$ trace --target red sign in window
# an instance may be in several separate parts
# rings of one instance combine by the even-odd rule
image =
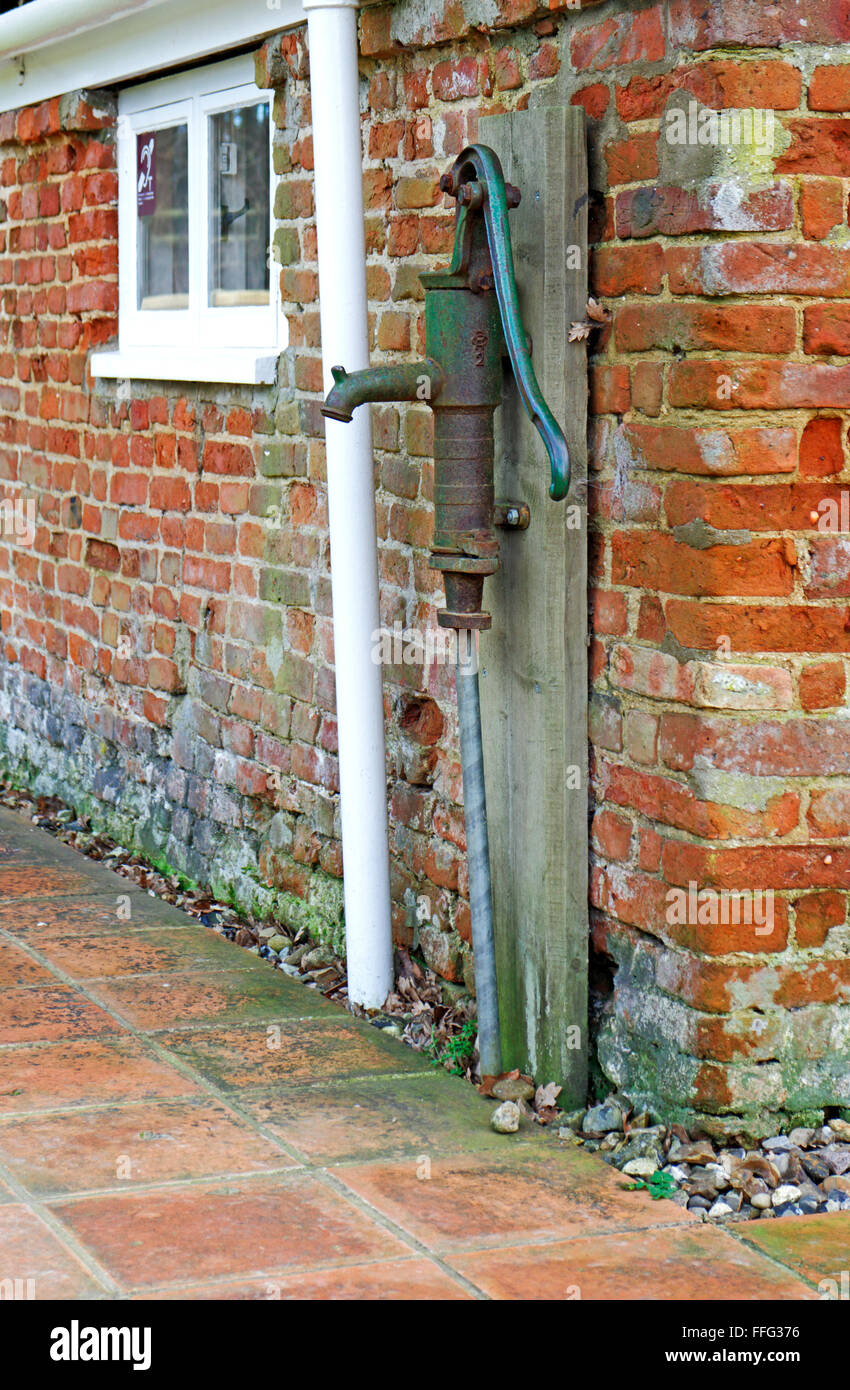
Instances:
[[[154,133],[137,134],[137,212],[140,217],[151,215],[156,210],[156,138]]]

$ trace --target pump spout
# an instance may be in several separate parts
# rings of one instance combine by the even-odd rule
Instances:
[[[322,407],[322,412],[325,417],[347,423],[351,421],[354,409],[367,402],[411,401],[419,400],[431,404],[442,387],[444,379],[442,371],[436,362],[430,359],[424,359],[416,362],[375,367],[348,373],[339,365],[331,369],[335,384],[329,393]]]

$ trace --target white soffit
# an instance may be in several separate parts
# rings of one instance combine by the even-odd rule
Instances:
[[[202,58],[226,55],[234,49],[270,34],[306,22],[301,0],[207,0],[134,0],[101,0],[32,0],[25,5],[0,15],[0,53],[7,54],[13,45],[24,50],[0,59],[0,110],[14,109],[82,88],[110,87]]]

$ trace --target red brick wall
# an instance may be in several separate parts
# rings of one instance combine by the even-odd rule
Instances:
[[[841,62],[850,16],[843,3],[680,0],[505,11],[487,34],[457,5],[421,18],[410,0],[361,15],[367,251],[373,355],[391,360],[422,351],[420,270],[444,263],[452,242],[452,211],[436,190],[437,176],[477,131],[478,116],[544,98],[580,102],[588,113],[594,233],[593,285],[614,316],[597,338],[591,374],[594,944],[611,986],[599,1014],[599,1057],[609,1079],[683,1118],[710,1114],[720,1129],[757,1110],[798,1114],[850,1103],[846,895],[848,809],[845,665],[850,625],[847,539],[818,525],[826,501],[846,493],[847,324],[850,67]],[[320,399],[321,384],[307,54],[302,32],[265,46],[259,66],[277,87],[277,244],[292,341],[277,390],[135,386],[130,397],[85,378],[86,351],[114,331],[115,241],[112,143],[68,100],[2,119],[3,448],[1,476],[39,492],[41,519],[34,547],[0,546],[5,654],[1,711],[8,725],[5,757],[39,785],[80,789],[115,822],[118,791],[162,851],[198,876],[222,871],[259,902],[288,913],[302,899],[323,913],[340,869],[335,800],[332,652]],[[433,920],[421,944],[445,976],[460,982],[468,961],[468,914],[452,691],[442,667],[386,670],[395,930],[411,940],[416,896],[427,895]],[[430,416],[424,407],[375,410],[376,483],[384,623],[426,628],[440,592],[425,559],[430,533]],[[667,138],[670,109],[774,110],[776,144],[769,158],[717,147],[675,148]],[[774,931],[670,920],[669,889],[774,890]],[[60,494],[71,515],[53,515]]]

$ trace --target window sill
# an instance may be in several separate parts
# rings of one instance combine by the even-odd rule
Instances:
[[[205,349],[196,348],[134,347],[94,353],[89,361],[92,375],[97,378],[200,382],[217,382],[233,384],[271,384],[275,383],[279,352],[272,349],[238,348]]]

